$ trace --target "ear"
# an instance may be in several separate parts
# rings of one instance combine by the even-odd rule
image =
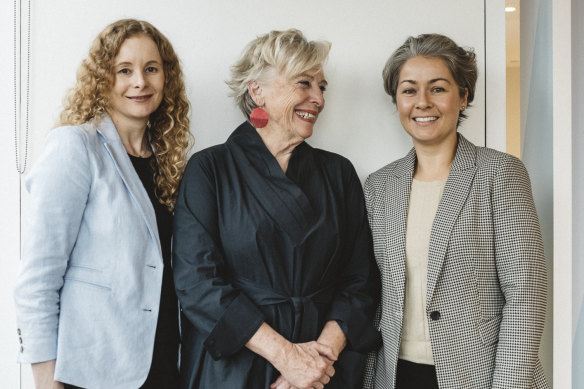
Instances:
[[[468,88],[465,88],[465,93],[463,98],[461,98],[461,106],[468,106],[468,97],[469,91],[468,93]]]
[[[249,94],[256,105],[256,106],[261,107],[264,105],[264,101],[263,90],[261,86],[256,80],[251,80],[253,81],[248,82],[247,86]]]

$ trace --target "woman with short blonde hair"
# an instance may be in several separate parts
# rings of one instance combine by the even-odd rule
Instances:
[[[181,388],[247,388],[251,389],[328,388],[353,388],[359,385],[366,351],[374,349],[380,336],[371,324],[378,276],[369,250],[370,239],[360,181],[351,163],[339,155],[313,148],[306,143],[324,106],[325,79],[323,67],[331,43],[308,41],[300,31],[292,29],[265,34],[252,41],[232,69],[232,78],[228,83],[241,110],[248,120],[235,129],[226,143],[196,153],[188,163],[176,207],[174,247],[174,273],[183,315]]]

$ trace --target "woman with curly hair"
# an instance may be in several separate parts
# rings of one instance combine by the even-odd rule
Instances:
[[[178,375],[177,362],[179,338],[177,304],[170,262],[173,210],[191,139],[188,114],[189,108],[179,61],[170,43],[157,29],[147,22],[127,19],[115,22],[105,28],[96,38],[78,72],[76,84],[67,97],[58,128],[51,131],[42,154],[25,183],[30,196],[29,218],[15,295],[21,363],[31,363],[37,388],[176,388]]]

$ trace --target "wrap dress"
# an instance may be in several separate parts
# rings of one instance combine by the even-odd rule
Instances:
[[[339,155],[314,148],[304,142],[294,149],[285,174],[254,128],[246,121],[236,129],[225,143],[198,152],[191,158],[185,172],[175,210],[174,227],[173,266],[177,293],[181,307],[182,347],[181,352],[181,388],[268,388],[280,374],[267,360],[244,347],[264,321],[291,342],[298,343],[316,340],[327,320],[337,320],[347,337],[347,345],[334,365],[336,373],[326,388],[359,388],[366,352],[380,346],[381,338],[372,321],[379,293],[379,274],[372,254],[371,241],[361,184],[351,162]]]

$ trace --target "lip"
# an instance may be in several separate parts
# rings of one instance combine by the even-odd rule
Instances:
[[[131,96],[127,96],[125,97],[135,102],[137,102],[139,103],[148,101],[153,95],[151,94],[149,95]]]
[[[318,112],[317,111],[309,110],[297,109],[293,111],[298,119],[299,117],[299,119],[307,122],[314,123],[316,120],[318,116]],[[300,112],[305,113],[314,116],[314,118],[306,118],[297,114]]]
[[[412,118],[412,119],[416,124],[421,125],[431,124],[436,122],[439,118],[439,116],[431,115],[427,115],[429,116],[417,116]],[[418,120],[418,119],[422,119],[423,120]]]

